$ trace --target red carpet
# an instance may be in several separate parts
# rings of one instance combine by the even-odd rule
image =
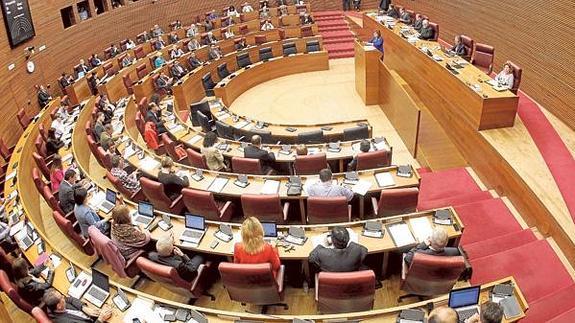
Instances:
[[[454,207],[462,222],[465,228],[461,239],[460,244],[464,246],[467,244],[490,239],[510,233],[521,231],[522,229],[518,222],[501,199],[490,199]]]
[[[474,180],[469,174],[465,168],[456,168],[442,171],[421,174],[421,182],[420,187],[419,202],[422,203],[428,202],[434,200],[439,200],[451,198],[457,195],[467,194],[468,193],[481,192],[481,189],[477,185]],[[419,205],[418,203],[418,209],[420,209]]]
[[[444,198],[424,201],[420,199],[418,202],[417,209],[421,211],[444,207],[462,205],[476,202],[484,200],[488,200],[493,198],[491,194],[487,191],[480,191],[471,193],[459,194]]]
[[[549,320],[549,323],[571,323],[575,322],[575,308],[572,309],[560,315],[553,318],[554,319]]]
[[[473,268],[473,274],[470,282],[474,285],[486,283],[509,276],[513,276],[518,283],[521,290],[529,303],[548,295],[566,286],[573,284],[573,281],[561,262],[546,240],[539,240],[519,247],[489,256],[469,261]]]
[[[527,317],[520,322],[524,323],[534,323],[547,322],[552,318],[556,317],[570,309],[575,307],[575,289],[575,285],[571,285],[557,291],[552,294],[537,300],[528,304],[529,308],[527,312]],[[575,322],[575,321],[562,321],[565,322]]]
[[[324,11],[322,12],[314,12],[313,15],[318,28],[319,32],[323,39],[324,48],[328,51],[329,57],[331,59],[354,57],[354,41],[355,37],[349,28],[342,11]]]
[[[533,233],[529,228],[518,232],[514,232],[493,238],[470,243],[463,245],[465,251],[469,260],[476,259],[493,255],[497,253],[516,248],[537,240]],[[466,225],[463,235],[464,237],[470,228]]]

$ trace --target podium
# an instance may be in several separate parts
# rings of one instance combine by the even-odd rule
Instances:
[[[366,105],[374,105],[379,103],[379,93],[380,89],[379,84],[379,60],[382,54],[382,53],[372,46],[366,45],[356,39],[355,44],[355,78],[356,90]]]

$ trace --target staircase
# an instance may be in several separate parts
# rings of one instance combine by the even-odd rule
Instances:
[[[350,30],[349,26],[342,11],[321,11],[319,12],[314,12],[313,15],[315,21],[318,26],[319,32],[323,39],[324,48],[328,51],[329,57],[331,59],[345,58],[354,57],[354,35]]]

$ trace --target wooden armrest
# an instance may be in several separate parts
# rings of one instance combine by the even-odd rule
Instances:
[[[192,292],[197,288],[199,283],[201,283],[200,279],[204,278],[206,277],[201,277],[205,270],[207,270],[206,266],[203,264],[202,264],[198,267],[197,271],[197,275],[195,279],[192,282],[190,289]]]
[[[284,217],[283,218],[285,222],[287,219],[290,203],[291,202],[285,202],[283,206],[283,213]]]
[[[226,221],[230,219],[224,219],[223,217],[228,213],[226,212],[231,212],[229,211],[232,207],[232,203],[231,201],[227,201],[220,211],[220,220]],[[231,214],[230,217],[231,219]]]
[[[178,204],[183,202],[183,196],[180,194],[172,203],[170,206],[171,209],[176,207]]]
[[[378,202],[377,198],[372,196],[371,199],[371,201],[374,213],[377,217],[378,214]]]
[[[279,269],[276,277],[276,281],[278,285],[278,292],[281,293],[283,292],[284,284],[284,278],[285,266],[283,265],[281,265]]]
[[[318,301],[319,299],[319,277],[319,273],[316,273],[315,276],[315,300]]]
[[[351,222],[352,214],[352,206],[350,205],[348,205],[348,222]]]

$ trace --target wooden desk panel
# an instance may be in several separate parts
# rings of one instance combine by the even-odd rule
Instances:
[[[356,40],[354,45],[355,53],[355,78],[356,90],[366,105],[373,105],[379,103],[380,100],[379,93],[380,82],[377,68],[381,54],[378,50],[371,46],[366,48],[360,41]]]

